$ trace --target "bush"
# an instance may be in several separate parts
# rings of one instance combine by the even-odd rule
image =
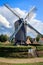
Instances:
[[[0,57],[8,57],[21,58],[28,58],[33,57],[31,53],[28,53],[28,49],[29,49],[33,48],[29,46],[18,46],[20,47],[16,46],[3,46],[5,47],[0,47]],[[43,46],[36,46],[37,48],[37,54],[40,58],[42,56],[43,58],[43,53],[38,53],[42,51],[43,51]]]
[[[32,48],[30,47],[25,47],[27,46],[23,47],[24,46],[20,47],[14,46],[16,47],[12,46],[10,47],[0,47],[0,57],[18,57],[19,58],[24,57],[28,57],[28,49]]]
[[[5,51],[5,50],[9,52],[27,52],[29,48],[30,50],[31,48],[32,47],[24,46],[19,47],[15,46],[8,46],[4,47],[0,47],[0,51]]]
[[[43,46],[36,46],[37,51],[43,51]]]

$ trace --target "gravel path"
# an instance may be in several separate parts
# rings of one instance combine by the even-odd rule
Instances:
[[[22,59],[18,59],[14,58],[16,59],[8,58],[0,58],[0,62],[9,63],[30,63],[39,62],[43,62],[43,58],[34,58]]]

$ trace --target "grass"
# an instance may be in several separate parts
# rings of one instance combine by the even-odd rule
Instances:
[[[23,64],[25,63],[19,64],[17,64],[5,63],[0,62],[0,65],[43,65],[43,62],[35,63],[27,63]]]

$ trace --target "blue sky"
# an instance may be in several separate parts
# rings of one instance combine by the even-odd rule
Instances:
[[[32,6],[36,6],[37,10],[37,17],[35,17],[43,22],[43,0],[0,0],[0,6],[3,6],[5,4],[9,4],[11,7],[16,8],[17,7],[23,10],[24,10],[28,11]]]

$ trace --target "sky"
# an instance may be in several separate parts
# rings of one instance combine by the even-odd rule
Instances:
[[[10,28],[11,26],[9,25],[9,22],[10,22],[10,24],[12,24],[13,25],[11,21],[14,21],[14,15],[4,7],[4,4],[8,4],[14,10],[14,9],[19,12],[21,15],[23,14],[24,16],[25,12],[28,12],[30,10],[30,8],[32,8],[32,6],[35,6],[37,10],[36,12],[37,14],[32,17],[34,18],[34,16],[35,16],[35,19],[34,20],[32,19],[30,22],[31,22],[31,24],[33,26],[34,22],[33,21],[35,21],[35,23],[37,23],[37,26],[35,25],[36,29],[38,29],[41,33],[43,33],[43,28],[42,28],[43,27],[43,0],[0,0],[0,29],[3,34],[3,30],[4,30],[4,34],[5,32],[8,33],[9,29],[11,33],[12,30],[11,30],[12,28]],[[3,25],[5,26],[4,29],[3,29]],[[8,31],[6,31],[4,30],[5,29],[8,30]],[[5,23],[6,23],[6,26],[5,26]],[[40,27],[38,28],[39,25]],[[6,21],[8,22],[6,23]],[[37,21],[39,22],[37,23]],[[4,19],[4,22],[3,22]],[[6,13],[6,12],[8,12]],[[7,14],[7,13],[9,13]],[[38,15],[36,16],[36,15]],[[8,16],[10,16],[8,17]],[[38,19],[36,20],[36,19]],[[39,24],[39,23],[41,23]],[[2,25],[2,24],[4,24]],[[5,28],[5,27],[7,27]],[[22,13],[22,14],[21,13]],[[9,15],[8,15],[9,14]],[[7,15],[7,16],[6,15]],[[2,18],[2,19],[1,19]],[[11,18],[12,18],[12,19]],[[10,20],[11,19],[11,20]],[[32,22],[31,22],[32,21]],[[33,23],[32,23],[33,22]],[[40,30],[39,29],[40,29]],[[30,33],[29,34],[30,34]]]
[[[3,4],[9,4],[11,7],[16,8],[20,8],[20,9],[28,11],[32,6],[36,6],[37,10],[37,19],[39,19],[43,21],[43,0],[0,0],[0,6],[3,6]]]

